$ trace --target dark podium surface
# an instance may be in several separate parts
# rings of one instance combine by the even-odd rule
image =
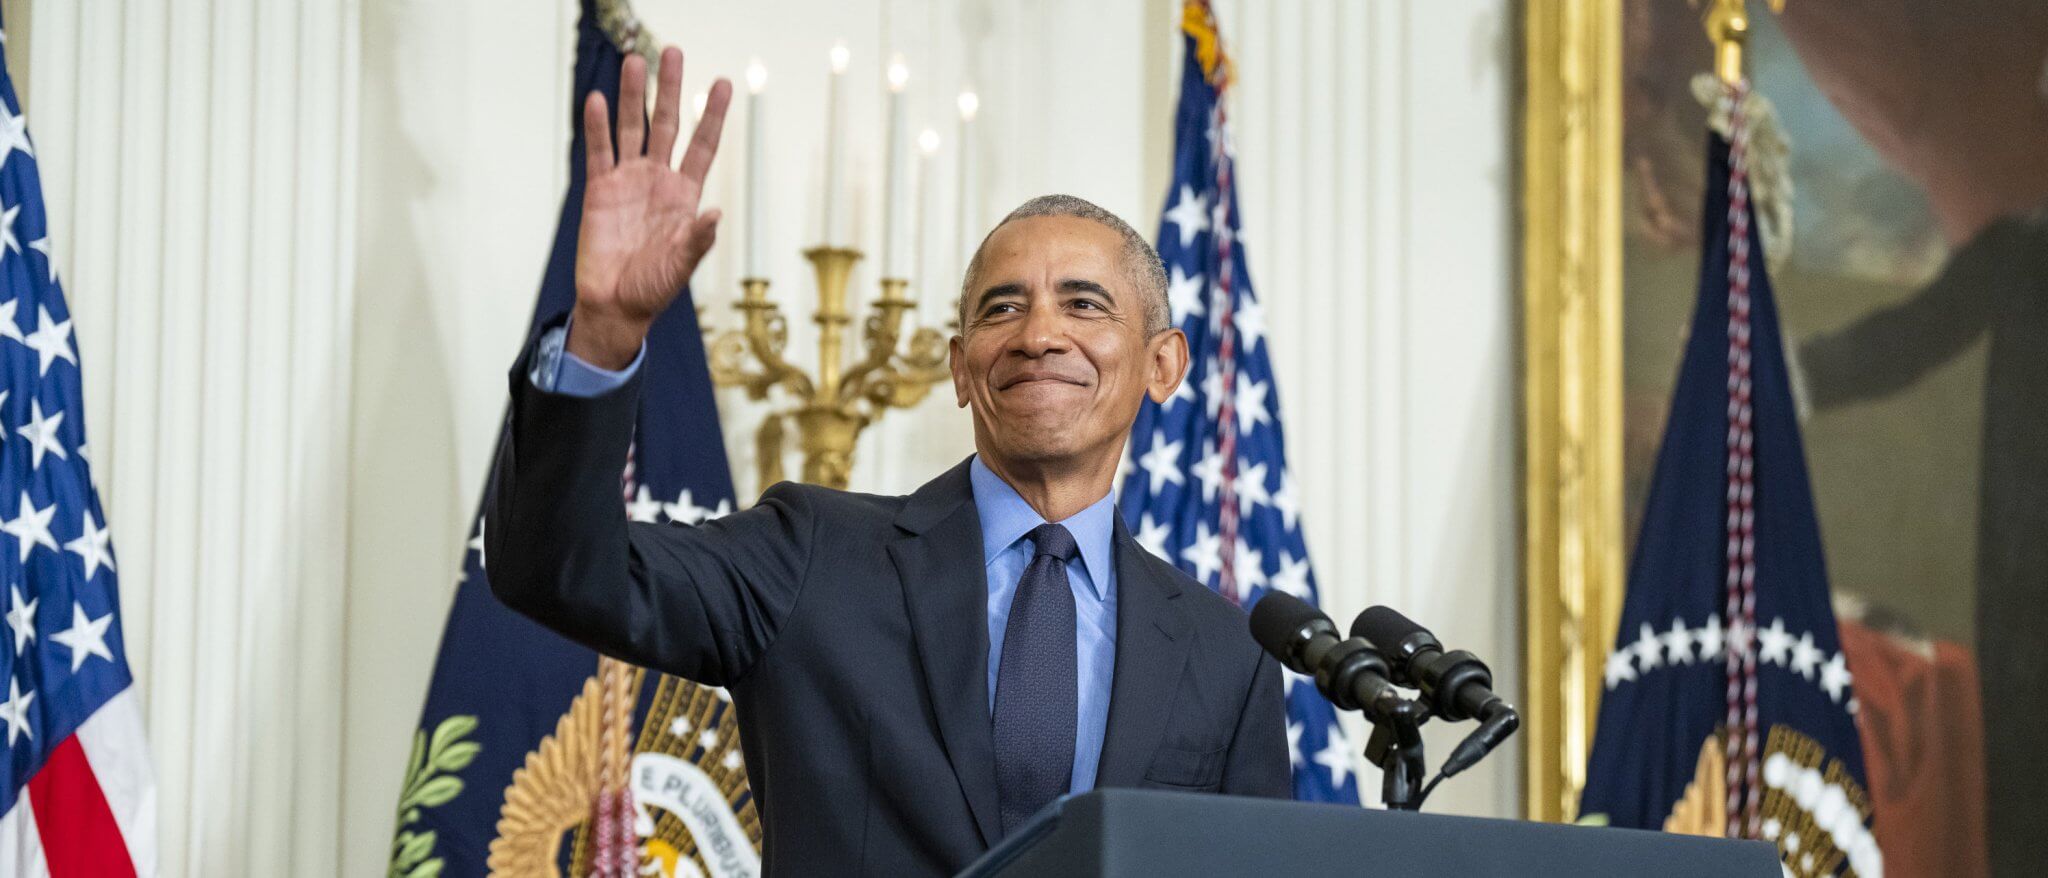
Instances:
[[[1521,876],[1533,875],[1776,878],[1782,874],[1773,845],[1643,831],[1386,811],[1288,801],[1137,790],[1103,790],[1060,800],[961,873],[961,878],[1022,878],[1029,876],[1269,875],[1294,873],[1324,875]]]

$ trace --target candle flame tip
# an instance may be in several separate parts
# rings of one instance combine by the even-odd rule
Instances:
[[[750,93],[757,94],[764,89],[768,79],[768,72],[762,61],[757,57],[750,60],[746,69],[746,80]]]
[[[843,74],[850,64],[850,50],[845,40],[841,39],[835,42],[829,53],[831,69],[834,74]]]
[[[973,121],[978,112],[979,102],[978,96],[973,90],[965,90],[960,93],[957,102],[962,121]]]
[[[901,91],[907,84],[910,74],[905,57],[900,53],[892,54],[887,73],[889,86],[892,91]]]

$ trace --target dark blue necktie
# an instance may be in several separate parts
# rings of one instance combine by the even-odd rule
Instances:
[[[1047,523],[1029,533],[1035,553],[1020,580],[1010,608],[1000,660],[993,717],[996,766],[1002,827],[1006,835],[1045,805],[1069,790],[1076,742],[1077,699],[1076,609],[1065,566],[1079,551],[1074,538],[1062,525]]]

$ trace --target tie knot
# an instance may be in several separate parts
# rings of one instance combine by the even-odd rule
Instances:
[[[1062,525],[1055,523],[1048,523],[1039,526],[1031,531],[1028,535],[1035,547],[1034,557],[1051,556],[1064,563],[1073,559],[1078,553],[1078,545],[1071,533]]]

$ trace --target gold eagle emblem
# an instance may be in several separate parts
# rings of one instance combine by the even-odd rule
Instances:
[[[557,878],[564,839],[571,840],[571,874],[589,874],[594,852],[589,823],[603,784],[604,686],[599,676],[589,677],[553,730],[527,757],[508,785],[487,862],[492,878]],[[733,706],[723,692],[667,675],[654,673],[657,682],[632,752],[661,754],[690,762],[711,779],[747,840],[758,853],[761,839],[760,825],[741,757]],[[654,834],[635,841],[634,871],[648,875],[718,875],[722,872],[706,861],[683,821],[664,811],[652,809]],[[632,667],[629,691],[637,695],[649,674]]]

